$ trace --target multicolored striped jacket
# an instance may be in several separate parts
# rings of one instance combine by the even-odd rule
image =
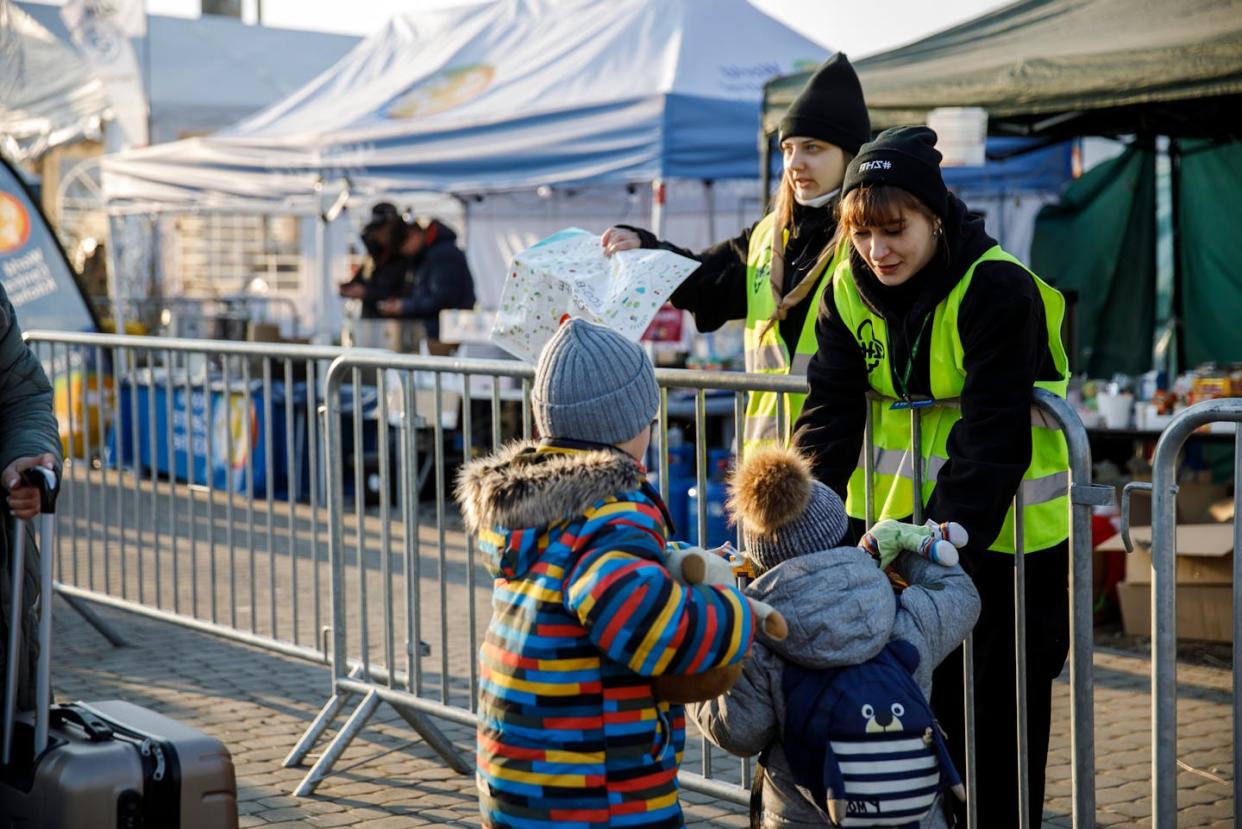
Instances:
[[[662,562],[667,528],[657,496],[644,486],[641,468],[627,455],[610,450],[572,451],[529,444],[516,444],[464,468],[457,494],[468,530],[475,534],[495,579],[492,620],[481,653],[477,770],[482,825],[490,829],[597,829],[601,827],[682,827],[676,776],[685,741],[683,708],[654,698],[650,677],[662,674],[691,674],[742,661],[753,639],[753,618],[743,595],[733,587],[687,587],[675,581]]]

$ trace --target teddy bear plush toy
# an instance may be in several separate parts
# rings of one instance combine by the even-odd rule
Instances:
[[[735,584],[738,578],[753,575],[746,560],[735,552],[727,543],[724,547],[712,551],[696,547],[681,547],[670,545],[665,552],[666,565],[675,578],[688,585],[716,585]],[[785,639],[788,634],[788,627],[782,615],[768,604],[748,597],[748,601],[758,623],[758,629],[770,639],[778,641]]]
[[[723,548],[712,550],[678,544],[670,544],[665,551],[665,564],[677,580],[693,589],[700,585],[714,585],[735,584],[739,577],[750,575],[746,562],[727,545]],[[728,691],[741,675],[744,663],[737,663],[733,665],[713,668],[701,673],[680,675],[663,675],[653,678],[653,690],[658,698],[680,704],[710,700]],[[748,600],[757,621],[757,629],[770,638],[779,641],[788,635],[787,625],[780,613],[766,603],[752,599]]]

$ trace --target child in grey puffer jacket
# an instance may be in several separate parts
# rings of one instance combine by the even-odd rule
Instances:
[[[926,697],[930,698],[933,669],[972,631],[981,603],[971,580],[959,566],[945,567],[906,551],[897,556],[893,569],[909,585],[898,595],[875,559],[856,546],[842,546],[848,523],[839,496],[812,478],[806,460],[789,449],[767,449],[750,454],[733,478],[730,506],[735,519],[742,522],[745,551],[759,577],[746,589],[748,594],[772,605],[784,615],[790,633],[780,642],[757,638],[741,678],[726,695],[688,707],[688,712],[711,742],[738,756],[750,756],[769,749],[762,795],[762,825],[767,829],[807,829],[831,825],[827,815],[797,788],[781,740],[786,718],[782,678],[787,662],[815,670],[859,664],[877,655],[890,641],[903,640],[916,648],[920,659],[913,676]],[[948,826],[944,810],[939,802],[921,824],[922,829]]]

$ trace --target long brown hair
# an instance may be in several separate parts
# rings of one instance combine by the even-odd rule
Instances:
[[[785,319],[791,309],[800,303],[816,286],[817,280],[804,278],[787,294],[782,295],[781,290],[784,280],[785,254],[785,231],[791,227],[796,200],[792,181],[788,170],[784,170],[773,207],[774,225],[771,240],[770,286],[775,306],[774,312],[759,331],[760,339],[775,325]],[[837,248],[835,236],[833,241],[822,250],[808,273],[814,273],[828,264]],[[852,158],[852,154],[844,152],[846,165]]]

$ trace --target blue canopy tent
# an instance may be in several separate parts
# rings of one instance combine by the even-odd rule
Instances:
[[[699,217],[713,200],[727,199],[729,187],[704,187],[704,182],[754,181],[759,160],[754,137],[763,85],[770,77],[816,65],[828,51],[741,0],[559,0],[495,0],[398,16],[297,93],[217,134],[111,156],[104,164],[104,190],[113,212],[205,209],[291,212],[320,216],[334,202],[373,200],[401,192],[430,191],[454,195],[470,205],[469,251],[484,301],[504,249],[520,243],[511,237],[487,251],[476,218],[521,218],[523,239],[567,218],[596,217],[605,225],[652,204],[653,225],[680,211],[638,185],[674,180],[694,181],[695,192],[675,191]],[[325,263],[315,317],[321,333],[330,329],[336,299]],[[751,188],[732,203],[715,204],[720,213],[758,211]],[[578,201],[557,209],[557,200],[572,192]],[[693,245],[707,239],[678,235],[679,240]]]

